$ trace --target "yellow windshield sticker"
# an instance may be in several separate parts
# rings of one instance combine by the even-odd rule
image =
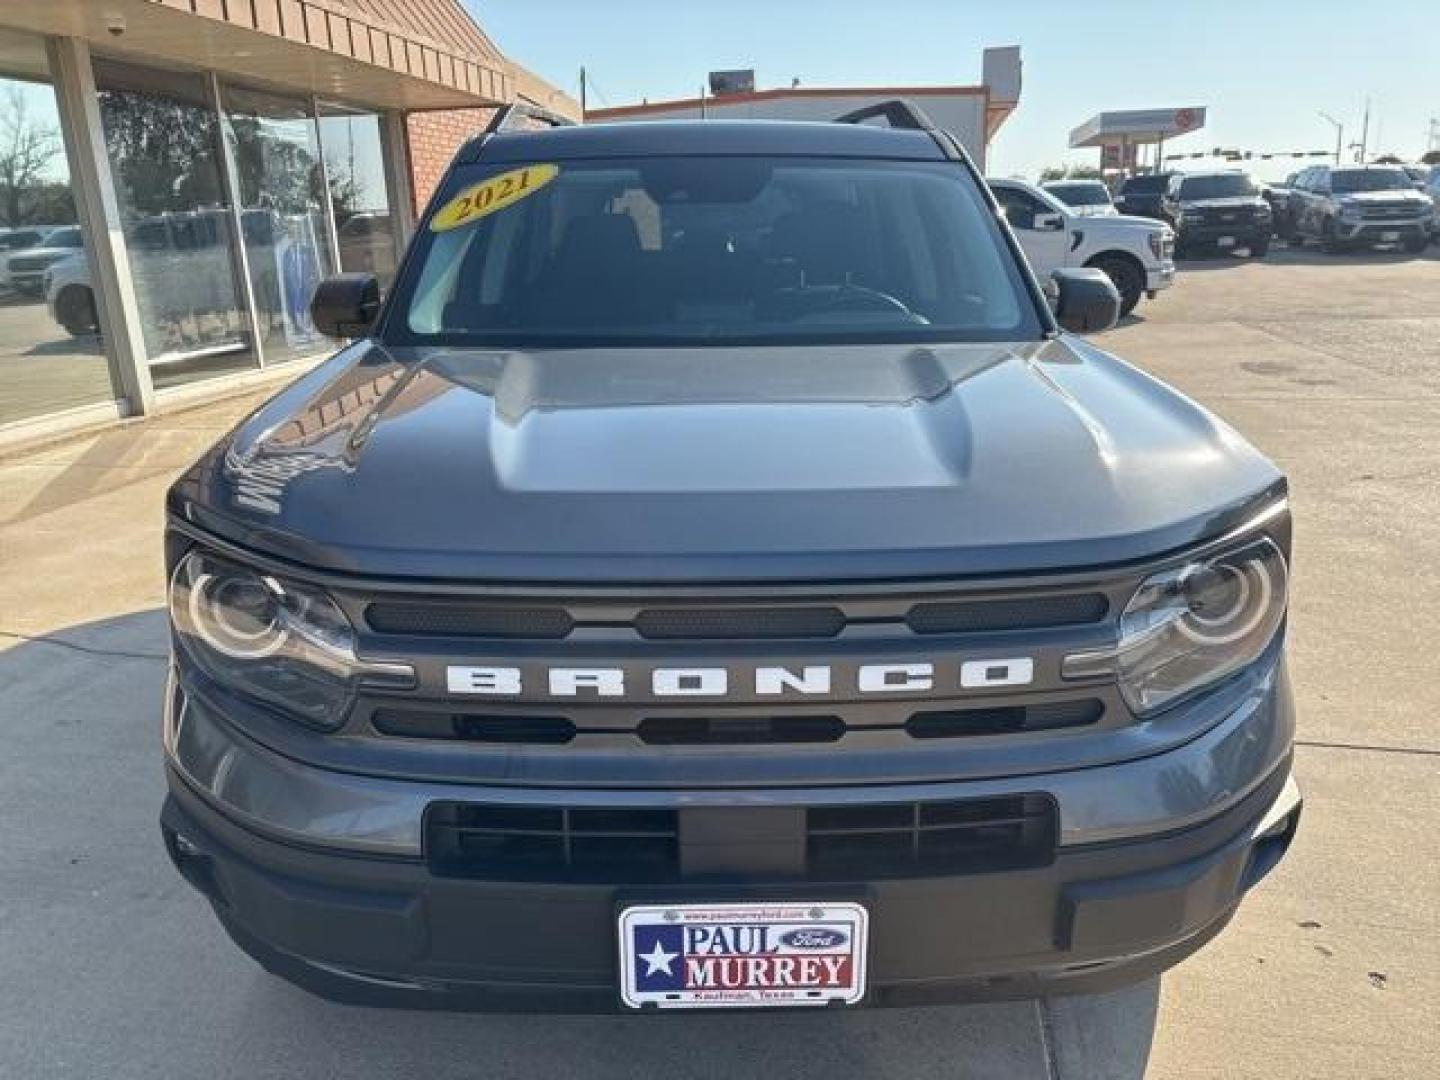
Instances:
[[[501,210],[538,191],[558,175],[559,167],[553,164],[536,164],[506,172],[464,189],[432,216],[429,227],[433,232],[442,232],[474,223],[489,215]]]

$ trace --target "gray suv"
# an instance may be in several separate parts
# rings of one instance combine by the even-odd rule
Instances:
[[[1430,199],[1416,189],[1408,174],[1400,166],[1345,166],[1314,165],[1299,172],[1289,195],[1289,212],[1293,227],[1293,243],[1318,240],[1327,252],[1378,246],[1401,247],[1412,253],[1420,252],[1428,242],[1432,205]]]
[[[1291,843],[1302,807],[1290,766],[1295,711],[1284,659],[1291,530],[1285,478],[1217,417],[1072,332],[1113,325],[1119,298],[1100,270],[1067,268],[1037,282],[989,191],[956,141],[900,102],[830,123],[664,122],[518,130],[507,113],[457,153],[383,303],[374,277],[350,274],[321,284],[312,307],[318,327],[354,341],[265,404],[197,462],[169,491],[166,548],[173,647],[164,719],[164,846],[234,940],[270,971],[338,1001],[469,1008],[657,1009],[897,1004],[1098,990],[1161,972],[1212,939]]]

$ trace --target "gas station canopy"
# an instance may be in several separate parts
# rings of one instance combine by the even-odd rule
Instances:
[[[1207,110],[1202,106],[1107,112],[1099,113],[1072,130],[1069,140],[1070,148],[1101,147],[1112,145],[1135,145],[1157,143],[1197,130],[1204,126]]]

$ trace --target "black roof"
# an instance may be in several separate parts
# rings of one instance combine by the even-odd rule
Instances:
[[[457,161],[527,162],[587,158],[677,155],[800,155],[928,160],[944,160],[946,155],[934,137],[928,132],[858,124],[764,120],[696,120],[692,121],[642,121],[601,123],[536,130],[507,130],[473,140],[457,155]]]

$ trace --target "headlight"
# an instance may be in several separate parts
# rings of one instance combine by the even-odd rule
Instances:
[[[1153,713],[1187,694],[1216,682],[1257,660],[1271,642],[1284,620],[1287,604],[1287,570],[1282,553],[1272,540],[1265,538],[1208,559],[1195,561],[1152,575],[1141,584],[1121,615],[1119,644],[1108,656],[1126,702],[1138,716]],[[1065,659],[1065,673],[1071,677],[1094,672],[1098,654],[1076,654]]]
[[[413,669],[403,664],[363,661],[356,656],[354,630],[336,602],[320,590],[259,573],[200,552],[192,552],[183,558],[172,577],[169,602],[171,619],[181,648],[213,678],[233,689],[276,706],[313,727],[330,731],[342,724],[357,685],[362,681],[404,686],[413,684]]]
[[[1361,207],[1357,204],[1351,203],[1341,204],[1340,211],[1341,216],[1346,217],[1360,217],[1362,213]]]

